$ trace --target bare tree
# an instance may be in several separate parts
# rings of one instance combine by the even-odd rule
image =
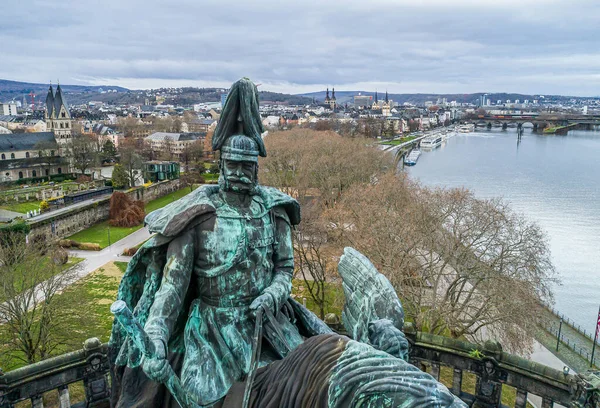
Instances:
[[[320,214],[314,209],[307,211],[305,207],[303,210],[303,221],[301,225],[293,230],[293,235],[296,275],[302,278],[306,287],[318,310],[318,314],[322,320],[325,316],[328,302],[327,284],[331,279],[335,272],[335,265],[333,253],[335,253],[335,249],[329,242],[327,235],[327,231],[322,221],[319,216]]]
[[[97,144],[96,138],[74,131],[70,142],[67,149],[70,158],[72,162],[72,166],[79,171],[82,175],[96,163],[98,155]]]
[[[151,120],[154,131],[159,132],[172,132],[173,130],[174,125],[174,121],[172,117],[168,116],[162,118],[160,117],[154,117],[154,116],[149,119]]]
[[[49,243],[44,239],[32,239],[27,245],[23,233],[2,231],[0,247],[0,281],[0,332],[4,345],[0,352],[4,361],[31,364],[49,357],[58,346],[69,343],[70,334],[59,326],[65,317],[73,312],[67,304],[68,299],[59,295],[64,288],[74,281],[77,274],[77,267],[63,270],[68,257],[65,251]]]
[[[204,144],[204,140],[200,139],[190,143],[186,143],[181,154],[181,161],[185,167],[186,173],[190,167],[195,168],[201,166],[203,167]]]
[[[367,181],[394,167],[391,158],[383,154],[363,138],[347,139],[333,132],[321,132],[308,129],[294,129],[289,131],[275,132],[264,139],[270,155],[261,161],[260,166],[261,171],[260,175],[262,183],[280,188],[296,196],[303,205],[306,200],[317,200],[326,207],[331,207],[342,192],[354,183]]]
[[[137,130],[141,127],[140,120],[134,117],[127,117],[125,118],[119,118],[117,126],[123,133],[126,138],[133,137],[136,130]]]
[[[335,254],[342,251],[330,240],[326,222],[321,216],[325,208],[333,208],[340,195],[354,184],[367,182],[393,167],[388,158],[364,139],[347,139],[331,131],[323,132],[298,128],[290,131],[278,132],[269,135],[265,140],[269,154],[260,164],[260,177],[262,183],[280,188],[298,199],[303,207],[303,221],[294,233],[294,244],[296,257],[297,275],[301,276],[322,317],[328,307],[326,289],[327,285],[335,274]]]
[[[141,177],[140,173],[143,161],[142,156],[138,152],[142,150],[143,143],[143,139],[134,139],[130,138],[122,140],[119,146],[118,151],[120,155],[120,164],[126,172],[128,185],[130,187],[135,186],[137,179]]]
[[[161,147],[161,158],[168,161],[172,160],[174,156],[175,144],[173,138],[169,136],[165,136]]]
[[[364,137],[370,139],[375,139],[381,136],[384,124],[384,120],[372,117],[361,118],[358,125],[358,133]]]
[[[342,245],[351,245],[369,257],[390,280],[403,300],[406,311],[418,328],[458,338],[463,337],[477,341],[486,338],[496,338],[511,350],[524,349],[530,345],[530,339],[522,333],[535,328],[538,314],[534,312],[542,302],[550,302],[552,298],[550,287],[555,281],[555,272],[551,262],[547,240],[539,227],[515,213],[501,200],[478,200],[467,190],[427,190],[401,176],[388,175],[375,184],[356,185],[344,194],[335,209],[328,213]]]

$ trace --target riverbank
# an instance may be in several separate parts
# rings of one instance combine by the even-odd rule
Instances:
[[[541,319],[540,330],[536,333],[535,338],[566,364],[579,372],[583,372],[593,367],[597,368],[600,363],[600,359],[598,356],[600,349],[597,344],[594,354],[593,366],[591,363],[594,340],[593,333],[589,333],[575,322],[560,312],[545,307]],[[560,342],[558,339],[560,335]]]

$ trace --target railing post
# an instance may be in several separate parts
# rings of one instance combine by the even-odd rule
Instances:
[[[107,355],[103,354],[100,349],[102,344],[98,338],[92,338],[85,341],[84,348],[88,364],[85,370],[85,376],[83,381],[84,385],[86,400],[86,407],[91,408],[105,406],[110,396],[110,389],[108,383],[107,373],[109,368],[109,364]]]
[[[527,404],[527,393],[526,391],[521,389],[517,389],[517,391],[515,403],[515,408],[526,408]]]
[[[477,379],[476,386],[475,401],[473,405],[474,408],[486,408],[499,407],[500,405],[502,390],[502,384],[500,381],[501,373],[497,362],[496,357],[500,358],[502,354],[502,346],[497,342],[486,341],[483,348],[485,355],[491,357],[485,357],[481,360],[480,371]]]
[[[44,408],[43,399],[41,395],[38,395],[31,398],[32,408]]]
[[[454,368],[453,373],[452,393],[457,396],[460,397],[460,395],[462,391],[462,370],[460,369]]]
[[[59,408],[69,408],[71,407],[69,391],[67,384],[58,388],[59,402]]]
[[[432,362],[431,375],[438,381],[439,381],[440,375],[440,364],[437,362]]]

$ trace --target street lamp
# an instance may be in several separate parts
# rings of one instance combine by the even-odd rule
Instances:
[[[559,347],[561,331],[562,327],[563,320],[561,317],[559,327],[558,334],[557,338],[556,351],[558,351]]]

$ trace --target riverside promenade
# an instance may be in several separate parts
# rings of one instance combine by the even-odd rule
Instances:
[[[592,355],[592,351],[594,339],[594,333],[588,333],[570,319],[559,312],[547,308],[544,312],[538,332],[535,337],[542,344],[549,350],[569,366],[578,372],[584,372],[591,368],[590,362]],[[600,366],[600,347],[597,343],[594,358],[593,366],[596,367]],[[559,328],[560,330],[560,341],[558,341]]]

